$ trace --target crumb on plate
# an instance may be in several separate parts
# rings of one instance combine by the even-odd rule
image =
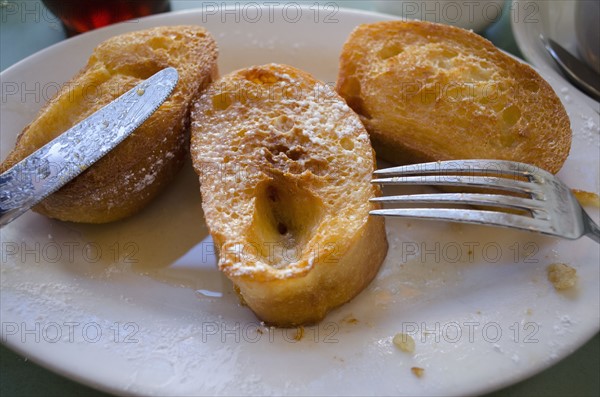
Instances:
[[[582,206],[588,206],[593,207],[600,208],[600,197],[598,194],[581,190],[576,189],[572,189],[573,194]]]
[[[352,314],[350,314],[345,317],[344,318],[342,321],[348,324],[356,324],[360,321],[359,320],[355,318]]]
[[[425,369],[420,367],[411,367],[411,371],[416,377],[420,378],[424,375]]]
[[[563,263],[553,263],[547,267],[548,280],[553,284],[556,290],[563,290],[571,288],[574,286],[577,280],[577,275],[576,270],[570,266]]]
[[[393,344],[403,351],[409,353],[413,353],[415,350],[415,344],[414,340],[410,335],[402,333],[397,333],[393,338]]]
[[[296,341],[300,341],[303,338],[304,334],[304,328],[303,326],[299,326],[296,331],[296,335],[295,333],[294,338]]]

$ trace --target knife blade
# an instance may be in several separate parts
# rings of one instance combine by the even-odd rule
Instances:
[[[589,66],[574,56],[559,44],[550,38],[549,39],[540,34],[540,38],[546,50],[571,82],[595,100],[600,101],[600,75]]]
[[[160,71],[116,99],[63,133],[0,175],[0,227],[4,226],[24,213],[33,206],[80,174],[125,139],[151,115],[156,111],[172,92],[178,80],[177,69],[170,67]]]

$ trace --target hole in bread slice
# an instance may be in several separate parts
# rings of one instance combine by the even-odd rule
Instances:
[[[503,120],[506,126],[506,128],[509,128],[513,126],[518,122],[521,117],[521,112],[518,106],[514,105],[510,105],[503,110],[502,115]]]
[[[261,182],[256,188],[255,205],[253,217],[249,232],[249,239],[260,251],[261,261],[275,268],[286,268],[290,263],[290,259],[294,255],[287,255],[288,250],[303,252],[303,247],[308,244],[323,215],[323,203],[308,189],[299,185],[297,180],[287,175],[276,175],[270,180]]]
[[[403,50],[403,46],[399,43],[395,42],[391,42],[389,43],[388,43],[382,47],[378,54],[381,59],[384,60],[399,55]]]
[[[233,102],[233,100],[231,97],[228,92],[220,92],[212,97],[212,100],[213,108],[218,111],[222,111],[227,109]]]

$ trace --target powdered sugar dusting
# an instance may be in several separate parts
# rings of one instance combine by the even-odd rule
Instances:
[[[263,186],[272,176],[281,174],[283,178],[293,180],[293,185],[307,187],[311,196],[317,196],[323,207],[318,224],[311,226],[311,238],[321,234],[336,217],[353,220],[351,226],[338,232],[340,241],[351,237],[355,227],[360,227],[369,212],[365,199],[374,193],[370,180],[374,165],[369,138],[359,118],[329,85],[308,78],[301,72],[274,64],[241,70],[225,77],[204,93],[195,105],[192,120],[192,155],[196,160],[196,170],[200,175],[206,219],[213,231],[229,238],[225,245],[235,252],[237,244],[245,245],[244,238],[253,227],[256,197],[260,193],[259,186]],[[248,276],[259,273],[282,279],[311,268],[318,258],[309,259],[304,253],[300,258],[288,260],[285,253],[264,259],[264,253],[249,256],[239,253],[220,257],[220,265],[229,275]],[[352,189],[340,189],[338,185],[344,184],[346,180],[356,181]],[[361,216],[348,217],[351,211],[360,212]],[[318,243],[311,240],[302,242],[308,246]],[[223,203],[236,203],[234,209]],[[276,244],[278,237],[271,237]]]

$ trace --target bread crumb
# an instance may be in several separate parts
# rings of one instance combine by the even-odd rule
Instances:
[[[421,378],[424,374],[425,369],[420,367],[411,367],[411,371],[416,377]]]
[[[581,190],[576,189],[572,189],[573,194],[582,206],[592,206],[596,208],[600,208],[600,197],[598,194]]]
[[[305,327],[301,326],[297,328],[296,333],[294,337],[295,340],[298,341],[299,341],[303,338],[304,334],[304,328]]]
[[[415,344],[414,340],[410,335],[402,333],[399,333],[394,336],[393,341],[394,345],[395,345],[401,350],[408,353],[413,353],[415,350]]]
[[[548,279],[554,286],[556,290],[563,290],[571,288],[576,284],[577,278],[576,269],[573,268],[563,263],[555,263],[547,266]]]
[[[353,324],[353,325],[358,323],[359,321],[359,320],[355,318],[352,314],[350,314],[345,317],[344,318],[342,321],[348,324]]]

